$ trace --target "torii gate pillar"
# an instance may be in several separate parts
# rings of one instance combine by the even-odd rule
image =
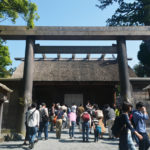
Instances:
[[[24,105],[21,123],[21,132],[23,132],[24,134],[25,128],[25,124],[24,126],[25,120],[25,112],[26,112],[28,107],[32,102],[32,96],[33,82],[33,78],[34,62],[34,44],[35,42],[32,37],[28,37],[26,40],[26,48],[25,53],[24,70],[23,78],[24,86],[23,96],[24,100]]]
[[[119,72],[120,82],[121,94],[121,98],[122,102],[125,101],[131,102],[131,89],[129,79],[128,65],[127,58],[126,46],[126,42],[124,38],[123,39],[122,37],[118,39],[117,42],[117,46],[118,60]]]

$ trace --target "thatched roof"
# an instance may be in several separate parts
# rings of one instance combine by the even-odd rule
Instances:
[[[70,61],[64,60],[66,61],[35,61],[34,64],[34,81],[119,81],[118,66],[117,62],[115,61]],[[23,69],[24,63],[21,63],[14,73],[12,77],[13,78],[22,78],[23,76]],[[130,67],[129,68],[129,73],[130,77],[136,77],[135,73],[132,71]]]

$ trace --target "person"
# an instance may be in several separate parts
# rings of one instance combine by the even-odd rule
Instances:
[[[96,103],[94,107],[95,107],[95,113],[96,117],[98,120],[102,118],[103,118],[103,114],[102,109],[101,111]]]
[[[119,150],[135,150],[135,146],[132,139],[131,132],[135,134],[139,139],[140,140],[142,140],[143,136],[142,138],[142,135],[137,132],[132,126],[129,120],[129,115],[128,117],[130,110],[131,112],[132,105],[130,103],[126,102],[124,102],[122,106],[122,111],[123,113],[121,115],[121,125],[122,127],[120,132],[119,143]]]
[[[74,102],[71,107],[71,111],[76,113],[77,106],[76,106]]]
[[[37,105],[34,103],[31,105],[31,109],[28,111],[27,116],[27,121],[29,136],[29,147],[31,150],[34,146],[35,139],[37,132],[37,130],[39,126],[39,122],[40,118],[39,112],[40,111],[36,110]]]
[[[79,116],[80,118],[81,115],[85,110],[82,104],[81,103],[77,110],[77,116]]]
[[[101,118],[98,120],[98,124],[101,128],[101,131],[100,138],[103,139],[103,136],[106,131],[106,130],[105,126],[103,122],[103,118]]]
[[[50,131],[53,131],[54,125],[54,120],[53,122],[55,115],[55,103],[52,103],[52,106],[49,113],[50,119]]]
[[[61,106],[63,111],[67,112],[67,106],[64,104]]]
[[[143,139],[141,140],[139,140],[139,150],[148,150],[148,149],[150,145],[149,137],[148,136],[146,132],[146,127],[145,120],[148,120],[149,118],[147,111],[143,103],[142,102],[138,102],[136,105],[136,111],[134,111],[133,116],[133,120],[135,125],[135,129],[143,136]]]
[[[67,110],[62,108],[64,113],[64,116],[62,120],[63,120],[63,121],[62,125],[63,129],[67,128],[67,125],[68,121],[67,123],[68,119]]]
[[[117,118],[118,116],[119,118],[120,114],[119,106],[116,106],[114,110],[115,110],[115,114]]]
[[[57,112],[56,117],[57,115],[56,126],[56,138],[59,139],[61,138],[61,134],[62,124],[62,120],[64,116],[64,111],[63,111],[61,106],[60,106],[58,111]]]
[[[88,111],[90,115],[92,114],[94,106],[93,108],[93,105],[89,102],[91,101],[88,101],[86,107],[87,112]]]
[[[40,125],[38,133],[38,139],[41,140],[42,139],[41,135],[43,131],[44,128],[44,132],[45,140],[48,140],[48,132],[49,118],[48,109],[46,108],[46,104],[44,103],[40,104],[42,105],[42,108],[38,111],[40,111]]]
[[[25,139],[23,145],[27,145],[27,141],[29,140],[29,130],[27,122],[27,115],[29,111],[31,108],[31,106],[29,106],[28,109],[25,114],[25,122],[26,132]]]
[[[86,109],[88,110],[91,109],[92,106],[89,100],[86,105]]]
[[[98,142],[99,137],[101,133],[101,128],[98,123],[98,120],[96,119],[94,119],[93,122],[94,136],[94,141],[97,142]]]
[[[115,117],[116,117],[114,109],[109,106],[109,104],[107,104],[105,109],[106,113],[106,117],[105,115],[106,119],[105,117],[106,121],[106,124],[108,127],[109,138],[112,139],[113,138],[112,131],[111,129],[114,123]]]
[[[77,109],[77,124],[79,127],[80,132],[82,130],[81,119],[80,120],[81,116],[81,115],[85,110],[82,104],[80,104],[80,105]]]
[[[68,116],[69,120],[69,133],[70,139],[74,138],[74,132],[76,121],[76,117],[77,119],[76,114],[75,112],[71,112]]]
[[[81,115],[82,121],[82,134],[83,142],[89,142],[89,130],[91,126],[91,119],[90,112],[86,111],[82,113],[84,114]],[[86,134],[86,138],[85,140],[85,136]]]

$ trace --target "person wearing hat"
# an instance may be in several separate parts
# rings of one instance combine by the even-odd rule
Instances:
[[[139,150],[148,150],[148,149],[150,145],[149,137],[148,136],[146,132],[146,125],[145,120],[148,120],[149,118],[146,108],[142,102],[138,102],[136,105],[136,110],[133,114],[133,119],[135,126],[135,128],[138,132],[139,133],[143,136],[143,139],[139,141]]]

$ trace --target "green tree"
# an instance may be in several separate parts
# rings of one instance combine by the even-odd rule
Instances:
[[[145,65],[150,66],[150,53],[149,46],[150,48],[150,43],[146,42],[142,42],[144,43],[141,43],[140,47],[140,51],[138,53],[138,58],[140,61],[140,63],[141,61],[143,65]]]
[[[139,76],[141,73],[142,72],[143,72],[143,76],[145,76],[150,77],[150,43],[149,43],[150,41],[145,41],[141,43],[140,48],[140,49],[137,56],[140,62],[139,67],[140,68],[136,70],[136,74]]]
[[[145,70],[145,66],[140,63],[138,64],[136,64],[133,68],[134,71],[138,77],[143,77],[147,76],[148,73],[146,69]],[[149,73],[150,73],[150,72],[149,71]]]
[[[16,23],[16,19],[20,16],[24,19],[25,22],[27,22],[27,27],[29,28],[33,28],[34,26],[34,20],[37,20],[39,17],[37,13],[37,6],[36,4],[31,2],[31,0],[0,0],[0,22],[2,22],[8,19],[12,19],[10,20],[14,23]],[[16,68],[10,68],[8,71],[7,66],[10,66],[12,63],[12,61],[11,61],[8,47],[5,44],[5,40],[4,42],[1,38],[0,41],[0,77],[7,77],[11,75],[15,69]]]
[[[31,0],[0,0],[0,22],[5,21],[7,19],[11,19],[12,22],[15,23],[17,18],[19,17],[19,15],[27,22],[27,26],[30,28],[33,28],[34,26],[34,20],[37,20],[39,17],[37,13],[37,6],[36,4],[31,2]]]
[[[109,17],[107,21],[107,25],[112,26],[120,26],[143,25],[150,25],[150,0],[129,0],[131,1],[123,0],[98,0],[99,2],[100,3],[96,6],[98,7],[102,10],[111,5],[115,3],[119,4],[118,5],[118,7],[115,11],[115,12],[110,19]],[[138,53],[138,58],[140,62],[140,64],[136,66],[135,65],[137,75],[140,75],[141,77],[141,72],[145,73],[142,75],[145,76],[150,76],[150,42],[148,39],[147,41],[143,41],[141,45],[140,44],[140,49]]]
[[[3,43],[4,45],[4,41],[2,40],[0,40],[0,77],[6,77],[10,75],[10,73],[8,69],[7,71],[7,66],[11,65],[12,63],[11,59],[10,58],[8,46],[4,46]]]
[[[98,0],[100,4],[97,4],[97,8],[98,7],[102,10],[111,5],[115,3],[119,4],[118,5],[118,8],[116,9],[114,14],[113,14],[111,18],[108,18],[107,23],[107,25],[111,26],[115,26],[119,25],[123,26],[140,25],[150,25],[150,1],[148,0],[130,0],[130,2],[125,0]]]

